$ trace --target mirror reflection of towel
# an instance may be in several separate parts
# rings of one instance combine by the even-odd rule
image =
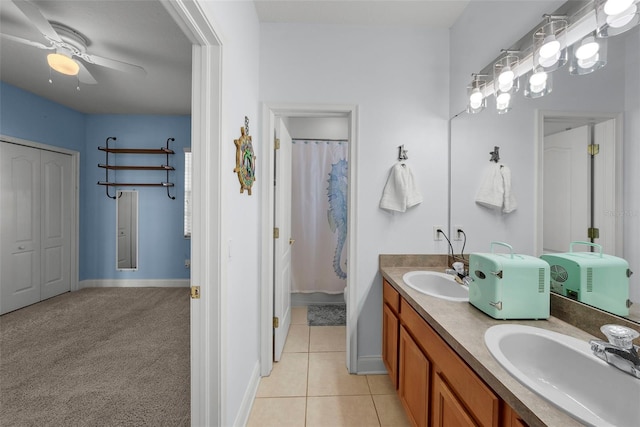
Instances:
[[[517,209],[517,201],[511,191],[511,171],[507,166],[499,163],[493,163],[486,171],[475,199],[476,203],[487,208],[501,210],[505,213],[509,213]]]
[[[412,172],[408,165],[398,163],[392,167],[382,194],[379,207],[391,211],[405,212],[407,208],[417,205],[423,201],[422,195],[416,186],[414,177]]]

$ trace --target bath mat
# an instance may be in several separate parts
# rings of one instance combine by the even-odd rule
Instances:
[[[333,326],[346,325],[346,304],[333,304],[331,305],[309,305],[307,308],[307,317],[309,326]]]

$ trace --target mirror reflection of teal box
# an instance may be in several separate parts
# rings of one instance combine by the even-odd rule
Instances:
[[[473,280],[469,285],[469,302],[479,309],[495,319],[547,319],[550,314],[549,271],[549,264],[539,258],[527,255],[514,254],[511,246],[501,242],[491,242],[491,253],[471,253],[469,259],[469,274]],[[493,253],[493,245],[501,245],[509,248],[511,253]]]
[[[570,251],[566,253],[543,254],[539,257],[550,264],[550,286],[553,291],[565,296],[612,313],[618,315],[625,316],[629,315],[629,277],[631,273],[627,260],[602,253],[602,246],[588,242],[571,242]],[[573,252],[573,246],[578,244],[592,246],[600,250],[597,252]]]

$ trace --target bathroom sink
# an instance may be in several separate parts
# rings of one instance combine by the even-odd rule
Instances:
[[[467,286],[458,284],[451,275],[433,271],[412,271],[404,274],[403,279],[406,284],[412,288],[424,294],[451,301],[455,301],[462,302],[469,301],[469,291]]]
[[[581,422],[592,426],[640,426],[640,406],[637,401],[640,396],[640,380],[619,370],[593,355],[589,343],[569,336],[539,328],[529,326],[512,324],[504,324],[491,327],[485,333],[485,343],[492,356],[514,377],[525,386]]]

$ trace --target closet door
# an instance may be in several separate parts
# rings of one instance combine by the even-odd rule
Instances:
[[[40,150],[28,147],[2,142],[0,146],[0,239],[1,253],[0,276],[0,314],[40,301],[41,267],[41,212],[40,208],[41,198],[41,169]]]
[[[41,151],[42,201],[41,207],[42,219],[41,286],[40,299],[46,299],[70,291],[70,283],[71,253],[70,249],[71,209],[72,200],[71,195],[71,156],[64,154],[43,150]]]

